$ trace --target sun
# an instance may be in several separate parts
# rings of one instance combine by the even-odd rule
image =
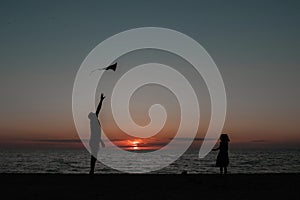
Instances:
[[[140,148],[139,149],[139,144],[141,144],[141,141],[137,140],[132,140],[134,141],[129,141],[130,145],[133,150],[139,150]]]
[[[140,142],[136,140],[134,141],[132,141],[133,146],[137,146]]]

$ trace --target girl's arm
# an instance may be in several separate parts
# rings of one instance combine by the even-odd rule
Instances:
[[[220,146],[214,149],[212,149],[212,151],[216,151],[220,149]]]

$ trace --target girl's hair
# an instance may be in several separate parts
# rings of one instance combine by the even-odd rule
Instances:
[[[220,140],[223,142],[229,142],[230,140],[227,134],[221,134],[220,136]]]

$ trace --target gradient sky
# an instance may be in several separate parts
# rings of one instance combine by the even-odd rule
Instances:
[[[78,139],[72,116],[72,90],[76,73],[85,57],[96,45],[110,36],[125,30],[133,28],[151,26],[170,28],[184,33],[198,41],[208,52],[214,60],[222,74],[226,89],[228,101],[227,117],[223,131],[229,133],[233,142],[241,145],[295,147],[300,145],[300,105],[299,77],[300,71],[300,3],[296,1],[187,1],[180,3],[169,1],[71,1],[1,1],[0,6],[0,86],[1,92],[0,135],[1,145],[10,146],[26,142],[30,145],[39,141],[74,140]]]

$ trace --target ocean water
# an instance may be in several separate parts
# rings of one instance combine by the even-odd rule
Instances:
[[[85,150],[10,150],[0,150],[0,173],[75,173],[88,173],[90,158],[89,153]],[[300,173],[300,150],[292,150],[285,149],[281,150],[231,150],[229,153],[230,163],[228,167],[228,173],[234,174],[239,173],[245,173],[249,174],[256,173]],[[161,174],[178,174],[185,170],[192,174],[202,173],[207,174],[214,174],[219,173],[219,169],[215,167],[215,163],[217,152],[212,152],[202,159],[198,159],[198,151],[188,151],[176,161],[168,166],[160,170],[152,172],[150,173]],[[123,173],[97,162],[96,166],[95,173]],[[153,163],[157,162],[153,159]]]

